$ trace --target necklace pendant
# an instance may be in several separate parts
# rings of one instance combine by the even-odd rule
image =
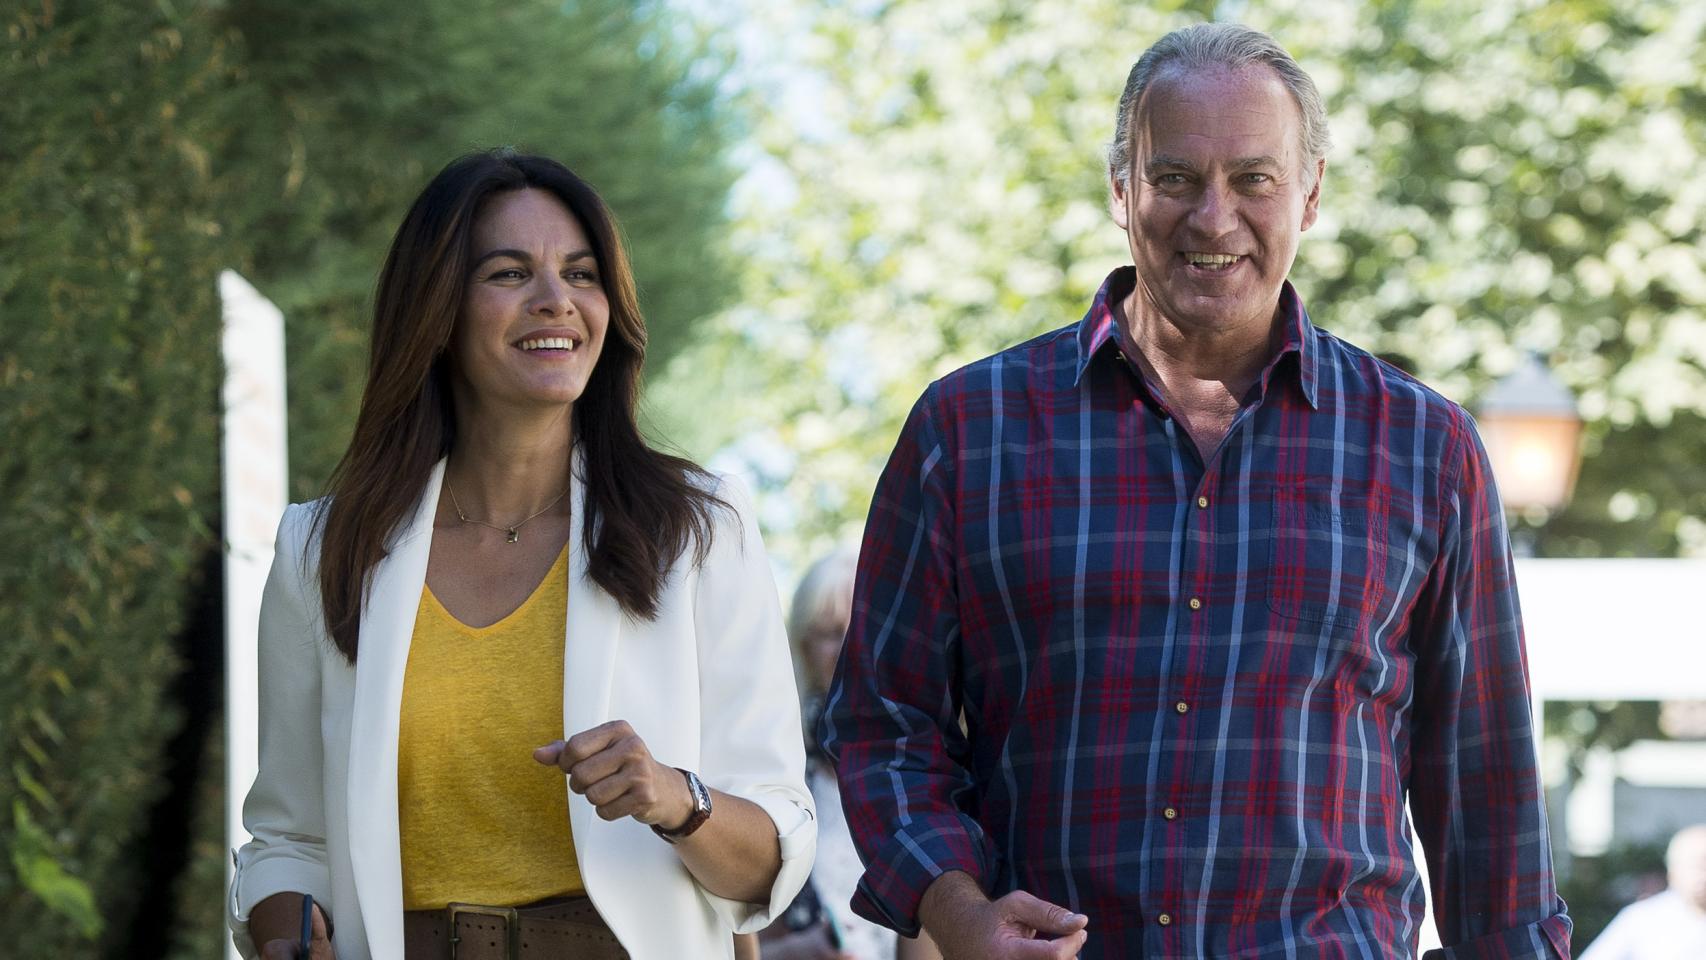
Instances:
[[[518,542],[518,531],[514,528],[509,528],[507,531],[507,542],[512,544]]]

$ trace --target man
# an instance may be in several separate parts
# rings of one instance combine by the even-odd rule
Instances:
[[[1411,800],[1426,853],[1445,958],[1567,958],[1570,923],[1556,894],[1534,749],[1517,600],[1503,521],[1486,458],[1467,414],[1410,378],[1313,326],[1287,276],[1301,235],[1316,219],[1328,142],[1320,99],[1308,77],[1270,37],[1232,24],[1178,30],[1144,53],[1127,81],[1110,156],[1111,210],[1136,264],[1110,275],[1082,320],[936,381],[917,403],[877,487],[863,545],[852,623],[822,726],[866,867],[854,909],[908,934],[923,924],[948,958],[1385,958],[1414,956],[1424,901],[1404,807]]]
[[[1666,851],[1667,890],[1625,907],[1584,952],[1581,960],[1699,960],[1706,955],[1706,824],[1698,824],[1675,833]]]

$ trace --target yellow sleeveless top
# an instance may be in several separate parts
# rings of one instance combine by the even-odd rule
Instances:
[[[405,673],[400,720],[398,792],[404,910],[439,909],[452,902],[505,906],[583,892],[568,816],[566,774],[533,760],[532,749],[563,737],[564,648],[567,589],[567,546],[542,582],[516,610],[493,625],[475,629],[456,620],[424,586]]]

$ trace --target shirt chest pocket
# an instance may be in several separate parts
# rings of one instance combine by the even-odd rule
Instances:
[[[1334,499],[1324,492],[1296,489],[1282,489],[1273,491],[1269,563],[1266,580],[1268,606],[1273,613],[1290,621],[1352,629],[1367,623],[1381,601],[1384,550],[1370,541],[1370,530],[1386,529],[1372,503],[1348,495]]]

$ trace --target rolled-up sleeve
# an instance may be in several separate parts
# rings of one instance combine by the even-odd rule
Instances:
[[[1556,888],[1540,773],[1521,618],[1509,542],[1488,459],[1470,421],[1464,417],[1443,471],[1440,555],[1417,609],[1413,634],[1417,660],[1411,804],[1430,869],[1432,904],[1443,949],[1427,953],[1428,960],[1568,960],[1571,923]]]
[[[253,839],[234,853],[234,873],[227,905],[228,921],[238,950],[247,958],[255,955],[248,929],[248,915],[257,903],[279,892],[309,893],[322,903],[331,903],[325,832],[320,696],[319,631],[312,628],[314,613],[308,607],[303,568],[303,536],[309,523],[309,510],[292,505],[281,520],[271,569],[263,592],[258,635],[258,774],[243,806],[243,822]]]
[[[737,933],[760,931],[785,910],[808,879],[816,848],[815,809],[805,782],[805,762],[797,693],[779,599],[748,496],[737,481],[725,478],[716,492],[730,507],[717,527],[700,572],[695,597],[695,628],[701,650],[700,669],[703,777],[710,786],[758,805],[776,824],[782,864],[763,905],[721,898],[700,888],[701,895]]]
[[[820,726],[820,741],[835,762],[850,831],[866,866],[851,905],[858,914],[910,936],[918,932],[917,908],[929,884],[944,872],[964,871],[989,888],[994,850],[968,805],[976,789],[969,768],[968,742],[960,727],[961,689],[952,665],[959,638],[951,455],[934,405],[939,385],[931,388],[914,408],[876,488],[861,549],[850,627]]]

